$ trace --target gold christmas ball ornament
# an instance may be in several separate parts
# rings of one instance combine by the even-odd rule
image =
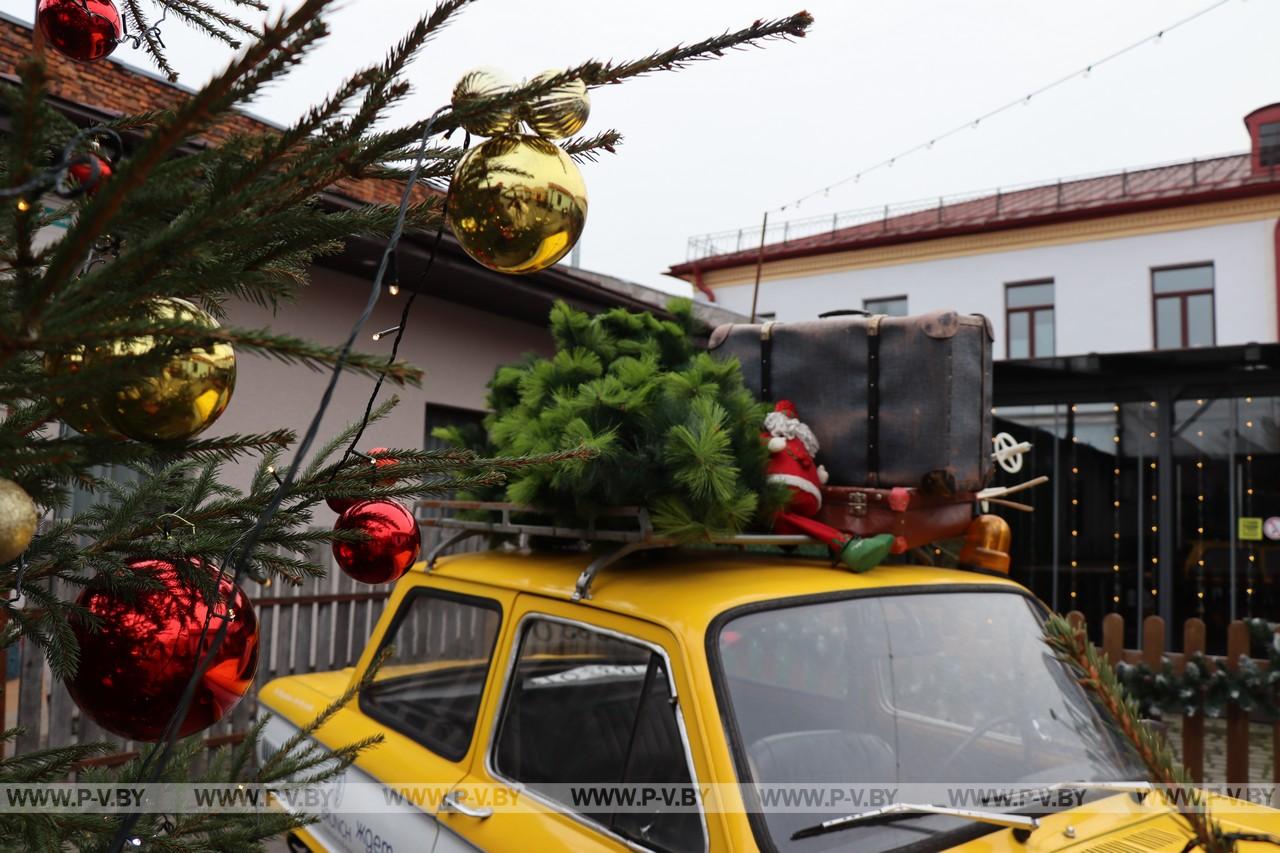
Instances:
[[[479,68],[466,73],[455,86],[452,98],[452,105],[455,110],[464,110],[472,102],[502,94],[514,88],[514,82],[499,70],[491,68]],[[516,119],[511,109],[470,117],[464,117],[461,122],[464,129],[471,133],[488,137],[495,137],[513,130],[516,124]]]
[[[177,441],[190,439],[210,427],[226,409],[234,389],[236,374],[236,357],[231,344],[214,342],[207,345],[176,350],[166,364],[151,370],[150,374],[105,395],[100,405],[103,416],[117,430],[129,438],[140,441]],[[175,298],[162,298],[155,301],[153,315],[160,320],[176,320],[215,329],[219,326],[214,318],[190,302]],[[108,349],[91,354],[90,358],[139,356],[147,354],[158,346],[152,335],[118,341]]]
[[[22,487],[8,479],[0,479],[0,564],[5,564],[15,559],[27,549],[35,535],[39,516],[35,503]]]
[[[84,435],[124,440],[125,436],[111,426],[102,413],[97,395],[73,404],[61,397],[55,397],[53,401],[59,418],[78,432]],[[81,370],[85,363],[84,347],[66,353],[46,353],[44,363],[45,372],[51,376],[74,376]]]
[[[582,130],[589,118],[591,106],[587,86],[580,80],[575,79],[557,86],[536,99],[523,110],[522,117],[534,132],[547,139],[560,139],[572,136]],[[534,82],[538,82],[554,76],[560,72],[549,70],[539,75]]]
[[[521,274],[536,272],[552,266],[569,252],[580,237],[586,222],[588,205],[586,188],[578,167],[564,151],[552,143],[533,135],[500,136],[471,149],[460,161],[454,173],[448,201],[448,214],[453,232],[466,252],[481,265],[499,272]]]

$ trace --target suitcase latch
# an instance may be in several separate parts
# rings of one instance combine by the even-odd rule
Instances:
[[[858,491],[850,492],[849,499],[849,507],[851,514],[855,517],[865,517],[867,513],[868,498],[865,492]]]

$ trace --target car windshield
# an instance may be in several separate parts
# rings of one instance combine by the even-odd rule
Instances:
[[[841,815],[837,812],[815,813],[776,793],[786,787],[845,792],[812,796],[838,797],[850,814],[883,804],[866,799],[874,788],[930,790],[937,801],[948,791],[1008,785],[1029,788],[1064,782],[1123,781],[1145,778],[1134,754],[1107,726],[1101,712],[1042,643],[1041,620],[1031,600],[1016,592],[985,591],[886,595],[809,603],[747,613],[725,620],[712,640],[719,658],[721,702],[731,716],[740,775],[756,783],[757,832],[766,830],[779,851],[839,850],[888,851],[971,825],[950,816],[924,815],[793,841],[793,832]]]

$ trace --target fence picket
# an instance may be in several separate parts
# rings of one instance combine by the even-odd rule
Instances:
[[[23,754],[41,749],[41,722],[45,705],[44,678],[44,656],[39,646],[30,640],[23,640],[21,644],[19,670],[20,686],[18,700],[17,724],[25,730],[15,741],[15,754]]]
[[[1200,782],[1204,781],[1204,713],[1199,713],[1192,716],[1184,716],[1182,723],[1182,747],[1183,763],[1194,781]],[[1198,652],[1203,653],[1206,647],[1206,627],[1204,622],[1196,617],[1187,620],[1184,627],[1183,656],[1177,667],[1177,671],[1180,675],[1185,670],[1187,658]]]
[[[1249,778],[1249,714],[1235,704],[1231,704],[1227,711],[1227,780],[1234,782],[1247,782]],[[1243,656],[1248,656],[1250,649],[1250,636],[1247,624],[1238,620],[1232,622],[1228,628],[1226,665],[1231,672],[1239,670],[1239,659]]]
[[[1106,658],[1113,667],[1119,663],[1123,658],[1124,620],[1119,613],[1109,613],[1104,618],[1102,624],[1102,647]]]
[[[1159,616],[1147,616],[1143,623],[1142,642],[1142,661],[1157,671],[1160,667],[1165,646],[1165,627],[1164,620]]]

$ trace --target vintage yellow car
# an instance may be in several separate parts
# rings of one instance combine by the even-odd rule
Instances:
[[[282,678],[265,686],[261,699],[275,716],[266,729],[267,742],[278,744],[344,691],[386,645],[395,649],[370,686],[317,735],[334,746],[378,733],[386,738],[347,772],[344,802],[289,842],[297,850],[414,853],[463,850],[850,851],[1075,851],[1098,853],[1183,850],[1191,836],[1186,824],[1159,794],[1146,791],[1141,768],[1092,702],[1040,642],[1044,606],[1008,579],[977,572],[893,565],[857,575],[815,559],[720,549],[635,552],[592,577],[583,573],[593,556],[580,550],[491,552],[447,557],[402,578],[357,668]],[[1280,835],[1280,811],[1216,797],[1215,814],[1225,831]],[[1011,784],[1032,794],[1012,806],[964,794]],[[590,792],[631,790],[654,796],[594,800]],[[1246,840],[1239,850],[1274,850],[1270,845]],[[672,791],[695,791],[694,798],[661,799]],[[368,803],[371,790],[395,795]]]

